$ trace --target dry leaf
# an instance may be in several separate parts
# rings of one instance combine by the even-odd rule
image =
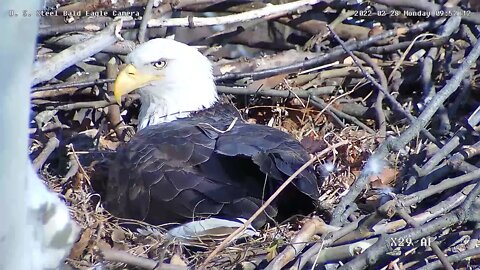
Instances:
[[[100,250],[103,249],[110,249],[112,248],[110,244],[108,244],[105,240],[101,239],[96,243],[96,245]]]
[[[371,177],[370,180],[372,187],[377,188],[384,187],[392,183],[396,178],[398,173],[396,169],[386,166],[383,171],[379,174]]]
[[[274,246],[267,248],[266,251],[268,252],[266,256],[267,261],[269,261],[269,262],[273,260],[278,254],[277,248],[275,244]]]
[[[112,241],[115,242],[122,242],[126,239],[124,231],[118,228],[117,228],[112,232],[111,237]]]
[[[170,264],[172,265],[183,266],[187,266],[187,265],[183,259],[179,255],[175,253],[175,255],[174,253],[170,260]]]
[[[71,251],[69,258],[75,260],[79,259],[84,252],[88,245],[93,233],[93,229],[87,228],[82,233],[79,240],[75,243]]]
[[[305,136],[300,142],[303,147],[307,150],[307,152],[312,154],[321,151],[327,147],[326,143],[322,140],[318,139],[316,139],[312,136]]]
[[[85,176],[84,174],[80,172],[80,170],[74,175],[73,180],[73,186],[72,184],[73,189],[77,191],[82,189],[83,181],[84,183]]]
[[[273,76],[265,79],[257,80],[251,83],[247,88],[256,89],[273,88],[285,81],[286,75],[284,74],[278,74],[280,75]]]
[[[113,141],[108,139],[104,136],[100,136],[99,141],[99,145],[102,149],[107,150],[116,150],[117,148],[122,142],[118,141]]]

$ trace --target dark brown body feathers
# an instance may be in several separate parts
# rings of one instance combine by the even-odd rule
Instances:
[[[229,218],[243,217],[248,219],[278,187],[284,181],[308,160],[309,156],[300,143],[284,132],[267,126],[247,124],[239,118],[238,113],[233,106],[222,104],[195,114],[191,117],[149,127],[138,132],[131,141],[121,146],[110,169],[106,195],[106,208],[119,217],[138,219],[153,224],[160,224],[189,221],[196,217],[219,216]],[[277,206],[284,204],[289,208],[301,207],[303,203],[319,197],[318,187],[319,181],[312,168],[307,168],[296,179],[288,195],[280,196],[275,204],[267,208],[266,213],[257,219],[254,224],[257,228],[267,222],[267,216],[273,217],[277,215]],[[225,132],[236,116],[238,119],[232,128]]]

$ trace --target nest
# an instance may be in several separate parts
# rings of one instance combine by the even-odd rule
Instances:
[[[479,108],[478,29],[480,18],[478,0],[439,3],[435,1],[290,1],[272,1],[277,5],[267,5],[258,0],[254,5],[238,5],[232,1],[212,1],[217,5],[198,5],[197,1],[166,1],[153,8],[146,8],[142,19],[137,17],[123,25],[122,35],[128,36],[141,20],[150,21],[149,27],[175,26],[176,37],[187,37],[212,59],[218,90],[232,100],[248,122],[271,126],[287,132],[300,141],[312,155],[328,149],[315,163],[316,170],[324,179],[316,212],[307,217],[296,217],[281,223],[273,222],[261,230],[259,236],[233,241],[206,265],[208,269],[279,269],[290,266],[300,268],[308,264],[340,264],[349,269],[446,268],[478,268],[479,241],[478,216],[480,185],[478,181],[480,112]],[[44,62],[35,68],[32,94],[31,155],[47,185],[65,201],[82,231],[67,261],[70,266],[80,269],[141,267],[155,269],[161,261],[163,267],[201,266],[218,247],[221,240],[203,241],[201,246],[191,247],[167,237],[164,228],[112,216],[102,206],[102,186],[107,178],[109,157],[120,143],[134,133],[139,106],[138,95],[129,95],[121,111],[111,98],[111,86],[119,62],[136,44],[130,40],[118,41],[121,22],[107,16],[91,18],[71,14],[63,20],[43,16],[40,32],[37,59]],[[48,1],[64,10],[103,11],[136,10],[147,6],[147,0],[133,1],[88,1],[84,3],[68,1]],[[232,15],[216,14],[221,23],[212,28],[197,28],[212,18],[187,17],[157,20],[173,8],[183,12],[212,11],[212,7]],[[78,63],[59,70],[54,55],[66,46],[61,63]],[[458,13],[462,16],[421,15],[435,10]],[[95,55],[95,60],[83,62],[79,55]],[[152,36],[164,36],[159,27],[151,31]],[[250,12],[254,8],[266,13]],[[418,16],[408,16],[417,10]],[[252,14],[264,14],[252,19]]]

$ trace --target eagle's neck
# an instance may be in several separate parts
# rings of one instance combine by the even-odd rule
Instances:
[[[181,82],[177,81],[171,84],[164,83],[160,86],[151,86],[142,88],[139,92],[141,104],[139,119],[138,130],[142,129],[146,127],[176,120],[176,119],[190,116],[194,112],[212,107],[217,102],[218,98],[215,85],[212,78],[193,78],[184,78]]]

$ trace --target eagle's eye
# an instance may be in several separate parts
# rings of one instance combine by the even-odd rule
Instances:
[[[167,64],[168,63],[164,60],[158,60],[160,61],[153,62],[152,65],[157,69],[163,69]]]

